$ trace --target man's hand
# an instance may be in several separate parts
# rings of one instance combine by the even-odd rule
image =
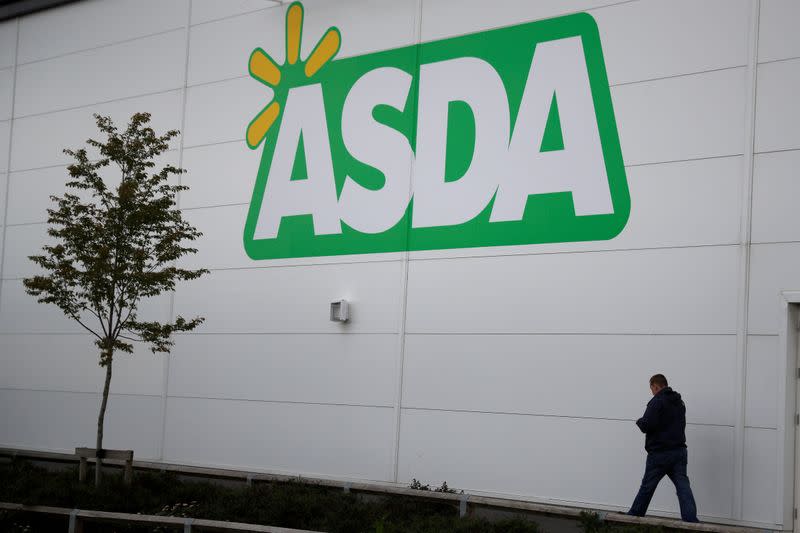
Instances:
[[[648,404],[644,415],[636,421],[636,424],[644,434],[656,428],[658,424],[661,407],[660,403],[652,400]]]

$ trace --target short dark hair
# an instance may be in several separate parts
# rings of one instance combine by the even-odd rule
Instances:
[[[654,374],[650,379],[650,385],[657,385],[660,387],[668,387],[668,382],[666,378],[663,374]]]

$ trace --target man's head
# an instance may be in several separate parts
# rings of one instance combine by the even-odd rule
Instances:
[[[659,391],[668,386],[667,378],[662,374],[654,374],[650,379],[650,389],[653,395],[656,395]]]

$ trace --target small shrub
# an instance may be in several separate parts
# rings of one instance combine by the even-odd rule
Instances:
[[[408,487],[415,490],[429,491],[430,489],[430,485],[428,484],[423,484],[415,478],[413,478],[411,483]]]
[[[446,481],[443,482],[441,486],[431,489],[431,486],[428,484],[423,484],[415,478],[413,478],[409,488],[416,490],[427,491],[431,491],[441,493],[457,493],[458,491],[449,487]],[[465,492],[461,489],[460,493],[462,494]]]

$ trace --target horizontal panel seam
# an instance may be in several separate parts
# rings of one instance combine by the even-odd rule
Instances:
[[[73,390],[49,389],[18,387],[12,387],[0,386],[0,391],[34,392],[39,392],[59,394],[71,394],[94,395],[101,395],[103,391]],[[161,398],[161,394],[131,393],[121,393],[110,391],[109,396],[133,397],[152,398]]]
[[[732,159],[741,157],[744,153],[729,153],[731,154],[726,154],[707,156],[696,157],[681,159],[657,161],[650,162],[634,163],[625,165],[626,169],[650,166],[665,165],[692,162],[696,162],[723,159]]]
[[[576,420],[591,420],[602,421],[625,422],[634,422],[636,419],[628,418],[597,417],[570,415],[559,415],[540,413],[510,412],[498,411],[463,410],[453,409],[431,408],[403,406],[402,409],[406,411],[415,411],[436,412],[466,414],[478,414],[529,417],[544,418],[554,418]],[[687,422],[687,426],[716,427],[733,428],[733,424],[720,424],[691,422]]]
[[[232,336],[236,335],[240,336],[267,335],[283,336],[302,335],[306,336],[313,335],[357,335],[364,336],[371,335],[375,336],[384,335],[397,335],[397,331],[366,331],[362,332],[356,331],[327,332],[317,331],[301,331],[261,331],[227,332],[222,331],[212,332],[173,333],[174,337],[213,335],[228,335]],[[24,336],[47,335],[82,335],[84,334],[77,330],[73,332],[53,331],[46,332],[28,331],[13,332],[7,331],[0,332],[0,336],[5,335],[20,335]],[[145,347],[145,344],[140,345]]]
[[[366,408],[393,409],[392,405],[366,404],[355,404],[339,402],[310,402],[286,400],[262,399],[245,398],[184,395],[179,395],[169,394],[168,398],[178,399],[201,400],[209,400],[231,402],[266,403],[275,404],[305,405],[324,406]],[[100,395],[102,391],[68,390],[42,389],[14,387],[0,387],[0,391],[31,392],[37,392],[62,394]],[[111,391],[109,396],[126,397],[135,397],[161,399],[161,394],[129,393],[118,393]]]
[[[171,93],[179,93],[182,89],[181,85],[175,87],[144,93],[101,101],[69,107],[50,110],[37,113],[33,113],[25,115],[16,115],[13,120],[19,120],[76,110],[85,109],[97,106],[152,96],[156,96]]]
[[[504,258],[584,254],[612,254],[674,250],[691,250],[717,248],[730,248],[737,247],[738,243],[727,243],[655,247],[585,250],[576,250],[502,254],[457,256],[451,257],[425,258],[418,258],[410,257],[409,261],[416,262],[493,259]],[[265,265],[242,267],[209,268],[210,272],[254,271],[266,269],[320,267],[401,262],[401,258],[388,258],[390,259],[361,260],[299,264]],[[21,281],[29,276],[20,277],[4,277],[1,281]],[[401,250],[397,252],[380,252],[380,254],[389,253],[396,254],[403,253]],[[412,252],[424,252],[412,250]]]
[[[765,154],[764,155],[780,153],[795,152],[800,152],[800,146],[799,147],[781,149],[769,150],[755,151],[754,154],[759,155]]]
[[[201,22],[192,23],[190,26],[192,28],[218,22],[246,16],[261,12],[265,12],[282,6],[281,0],[266,0],[268,1],[279,2],[273,5],[230,15],[222,17],[205,20]]]
[[[705,74],[721,72],[745,68],[747,64],[738,64],[729,66],[714,68],[686,73],[682,73],[645,79],[627,82],[621,82],[609,85],[610,88],[629,86],[667,80],[684,77],[697,76]]]
[[[72,163],[68,160],[64,162],[57,164],[45,165],[38,167],[29,167],[13,169],[12,168],[8,175],[15,174],[19,174],[38,171],[51,169],[56,168],[62,168],[66,170]],[[180,151],[176,148],[172,148],[165,151],[164,154],[174,153],[178,153]],[[100,159],[90,159],[90,162],[98,162]],[[5,173],[4,171],[1,173]]]
[[[185,26],[181,25],[168,29],[145,35],[136,37],[132,37],[127,39],[76,50],[52,56],[45,57],[29,61],[19,63],[18,67],[37,64],[93,51],[116,46],[124,44],[128,44],[133,42],[180,31],[185,30]]]
[[[730,243],[707,244],[676,246],[652,247],[632,248],[581,250],[570,250],[504,254],[478,255],[473,255],[453,257],[419,258],[411,257],[410,261],[415,261],[419,262],[428,261],[440,261],[468,259],[472,260],[487,259],[494,259],[506,257],[521,256],[537,256],[571,254],[606,254],[636,252],[662,251],[667,250],[689,250],[713,248],[734,248],[740,245],[732,242]]]
[[[767,65],[777,63],[795,61],[800,60],[800,56],[793,56],[789,57],[762,61],[757,62],[757,65]]]
[[[342,407],[365,408],[388,409],[394,409],[394,405],[364,404],[355,404],[339,402],[319,402],[266,399],[248,398],[201,396],[168,394],[168,398],[173,399],[198,400],[205,400],[229,402],[254,403],[280,404],[291,405],[304,405],[323,406]]]
[[[800,241],[792,240],[786,241],[754,241],[750,244],[753,246],[765,246],[786,245],[791,245],[800,244]]]
[[[186,145],[184,148],[184,152],[201,148],[209,147],[213,147],[226,144],[231,144],[244,143],[245,140],[243,136],[242,138],[213,142],[205,144]]]
[[[735,337],[736,333],[722,333],[714,332],[708,333],[686,332],[648,332],[644,333],[632,332],[423,332],[407,332],[406,336],[451,336],[455,337],[470,336],[484,336],[488,337],[503,336],[534,337],[557,337],[561,336],[590,337],[721,337]],[[299,331],[291,332],[207,332],[193,331],[175,333],[175,337],[210,336],[298,336],[314,335],[343,336],[351,335],[396,336],[398,332],[312,332]],[[81,331],[67,332],[50,331],[40,332],[7,332],[0,332],[0,337],[5,336],[82,336],[90,339],[94,338],[89,334]],[[777,337],[777,334],[752,334],[748,336],[769,337]]]
[[[542,336],[546,337],[561,336],[569,336],[584,337],[588,336],[605,337],[640,337],[638,336],[650,337],[736,337],[736,333],[720,333],[716,332],[708,333],[668,333],[646,332],[639,333],[619,332],[428,332],[418,331],[420,332],[407,331],[406,336],[452,336],[456,337],[467,336],[485,336],[489,337],[498,336],[512,336],[531,337]]]

